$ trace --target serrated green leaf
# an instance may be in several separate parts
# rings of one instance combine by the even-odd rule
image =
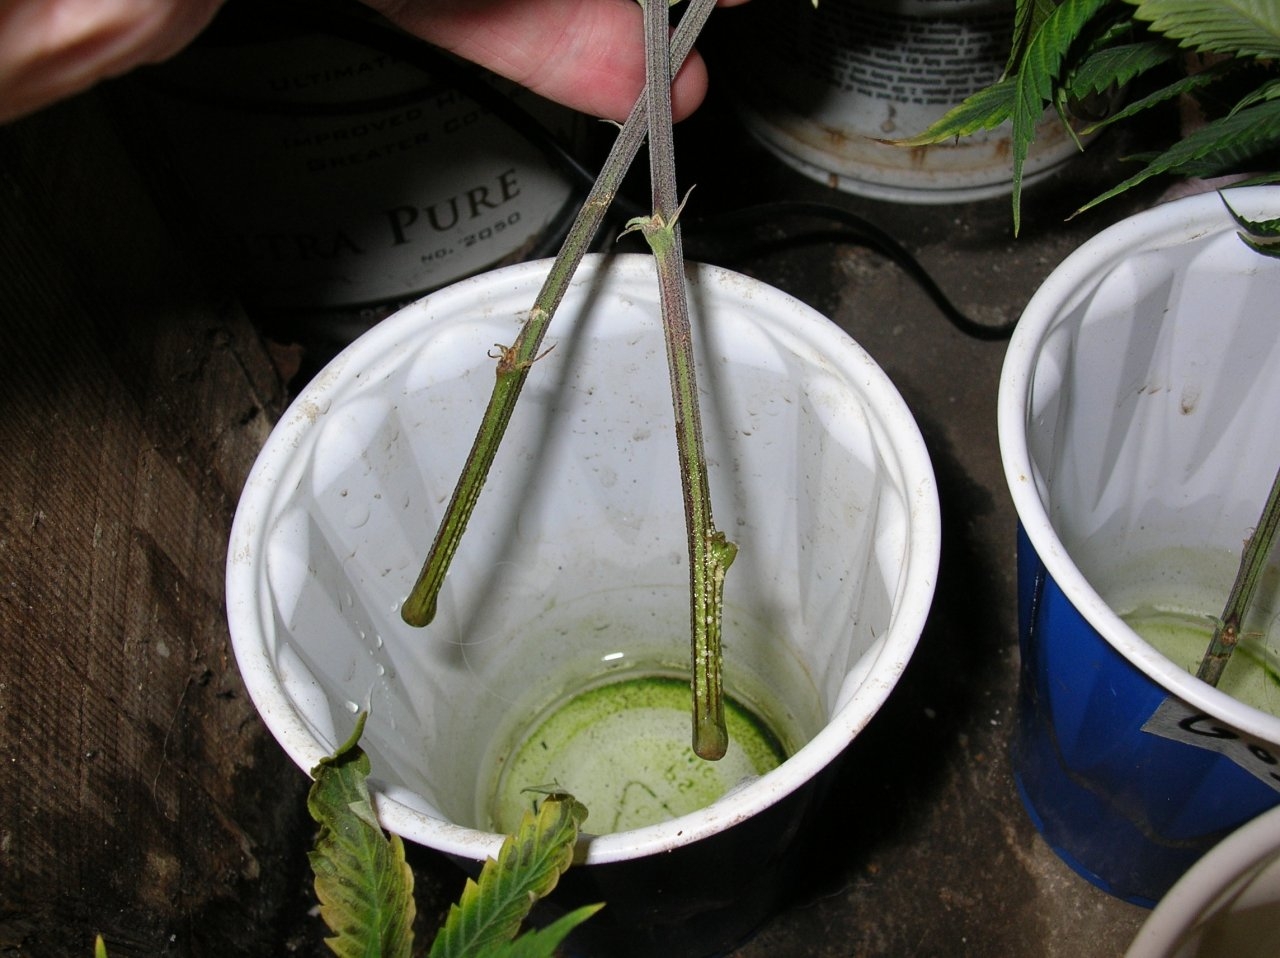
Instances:
[[[1095,16],[1107,6],[1109,0],[1064,0],[1043,22],[1028,45],[1015,81],[1016,87],[1012,115],[1011,151],[1013,163],[1013,182],[1012,201],[1015,236],[1019,231],[1022,175],[1029,149],[1035,137],[1036,127],[1046,108],[1053,103],[1057,84],[1067,55]]]
[[[1280,258],[1280,244],[1260,241],[1245,234],[1239,234],[1242,241],[1253,250],[1265,256],[1273,258]]]
[[[1092,50],[1070,73],[1064,86],[1069,99],[1083,99],[1090,95],[1106,93],[1125,86],[1151,70],[1168,63],[1177,57],[1177,51],[1171,44],[1158,40],[1143,40]]]
[[[919,134],[911,137],[891,141],[894,145],[908,147],[925,146],[997,127],[1008,120],[1012,114],[1016,85],[1012,77],[997,82],[970,96],[954,107]]]
[[[1272,171],[1274,172],[1263,173],[1235,181],[1231,185],[1232,189],[1263,185],[1268,185],[1276,183],[1280,183],[1280,171]]]
[[[1125,0],[1136,8],[1134,16],[1151,24],[1152,29],[1180,42],[1182,46],[1202,52],[1266,58],[1280,58],[1280,4],[1273,0]]]
[[[1021,60],[1031,39],[1056,6],[1056,0],[1016,0],[1011,49],[1004,73],[1005,76],[1015,75],[1019,70]]]
[[[405,860],[403,844],[397,835],[386,836],[377,822],[368,790],[369,760],[358,744],[367,715],[362,714],[350,739],[312,771],[314,781],[307,799],[308,810],[320,827],[314,848],[309,854],[321,916],[333,935],[325,940],[331,951],[340,958],[410,958],[415,910],[412,873]]]
[[[497,858],[485,862],[478,881],[468,880],[458,903],[451,907],[446,922],[433,943],[429,958],[462,958],[474,955],[500,942],[513,939],[535,901],[552,890],[565,870],[571,865],[580,824],[586,817],[586,808],[569,796],[554,795],[541,803],[536,814],[527,812],[516,833],[505,840]]]
[[[1274,79],[1263,83],[1262,85],[1245,96],[1230,111],[1234,113],[1260,102],[1280,98],[1280,79]]]
[[[1224,62],[1210,67],[1198,73],[1182,76],[1160,88],[1126,104],[1123,108],[1109,116],[1089,126],[1082,132],[1087,135],[1186,94],[1190,94],[1213,85],[1236,70],[1237,64],[1230,62]]]
[[[574,929],[602,908],[601,903],[582,907],[561,917],[546,928],[528,931],[513,940],[496,943],[478,953],[476,958],[553,958],[557,948]]]
[[[1123,193],[1149,178],[1158,174],[1171,173],[1188,176],[1207,176],[1225,172],[1250,158],[1280,145],[1280,100],[1272,100],[1210,122],[1154,158],[1139,172],[1077,209],[1077,215]]]
[[[1260,246],[1267,248],[1268,254],[1274,256],[1280,254],[1280,218],[1265,220],[1252,220],[1242,216],[1231,206],[1225,195],[1219,194],[1229,214],[1241,229],[1241,238],[1256,249]]]

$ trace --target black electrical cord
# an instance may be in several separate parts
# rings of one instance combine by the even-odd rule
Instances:
[[[876,251],[896,264],[914,280],[935,304],[947,320],[961,332],[978,340],[993,341],[1009,338],[1016,326],[1017,319],[998,324],[981,323],[969,317],[955,305],[915,256],[887,232],[862,216],[835,204],[800,200],[794,201],[785,200],[767,202],[685,222],[685,229],[690,235],[707,231],[728,231],[768,223],[775,224],[786,216],[831,222],[850,232],[850,238]]]

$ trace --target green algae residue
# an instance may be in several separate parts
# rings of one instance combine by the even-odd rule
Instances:
[[[692,752],[690,742],[691,694],[687,680],[660,675],[626,679],[589,689],[562,703],[534,722],[533,731],[519,744],[501,772],[493,810],[493,829],[509,833],[537,795],[531,788],[569,791],[590,810],[585,830],[596,835],[653,825],[705,807],[739,784],[774,769],[787,757],[780,740],[758,716],[735,700],[726,696],[726,719],[730,742],[728,753],[718,762],[703,761]]]
[[[1129,626],[1167,658],[1194,675],[1213,636],[1215,622],[1211,617],[1147,606],[1143,606],[1121,617]],[[1217,687],[1242,703],[1273,714],[1280,714],[1280,673],[1275,656],[1271,654],[1261,636],[1247,632],[1241,639]]]

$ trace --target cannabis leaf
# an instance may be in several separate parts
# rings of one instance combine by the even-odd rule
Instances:
[[[1075,213],[1084,212],[1158,174],[1173,173],[1185,176],[1210,177],[1239,167],[1242,162],[1274,148],[1280,141],[1280,100],[1268,100],[1208,123],[1152,159],[1137,173],[1083,205]]]
[[[954,107],[923,131],[915,136],[889,141],[897,146],[912,147],[927,145],[995,128],[1005,122],[1012,116],[1017,92],[1016,78],[1005,78],[973,94]]]
[[[1221,53],[1247,57],[1280,58],[1280,5],[1273,0],[1125,0],[1136,7],[1135,17],[1150,23],[1153,30],[1180,42],[1182,46],[1206,53]]]
[[[1056,0],[1024,0],[1016,4],[1011,50],[1005,70],[1005,76],[1015,73],[1031,39],[1055,8]]]
[[[368,714],[362,713],[349,740],[313,770],[314,782],[308,797],[308,809],[321,828],[310,856],[323,919],[334,935],[325,941],[338,958],[410,958],[415,914],[412,873],[406,862],[401,838],[383,832],[374,813],[367,784],[371,763],[358,745]],[[434,941],[429,958],[550,958],[570,931],[601,908],[600,904],[581,907],[542,929],[515,936],[535,901],[550,892],[571,864],[579,830],[588,810],[569,795],[553,792],[534,814],[527,812],[516,834],[505,839],[497,859],[484,862],[478,882],[468,879],[458,904],[451,907],[446,923]]]
[[[1232,218],[1240,228],[1239,237],[1248,246],[1261,254],[1274,258],[1280,258],[1280,219],[1261,220],[1261,221],[1247,219],[1233,209],[1224,196],[1223,202]]]
[[[446,922],[433,943],[429,958],[462,958],[466,956],[538,958],[551,955],[561,938],[601,907],[593,905],[578,909],[540,932],[530,932],[515,943],[510,942],[536,900],[550,892],[572,861],[579,828],[588,813],[584,806],[566,794],[552,794],[535,811],[526,813],[515,835],[507,837],[496,860],[486,860],[478,880],[468,880],[458,903],[451,907]]]
[[[1028,44],[1016,77],[1017,88],[1012,119],[1013,203],[1014,234],[1020,230],[1022,175],[1031,142],[1035,139],[1036,127],[1048,105],[1056,100],[1055,90],[1068,54],[1086,27],[1107,4],[1108,0],[1064,0],[1043,22]]]
[[[1016,0],[1012,50],[1005,77],[963,101],[917,136],[893,142],[915,148],[1011,123],[1013,231],[1019,232],[1023,169],[1044,110],[1053,107],[1073,137],[1076,123],[1088,111],[1089,98],[1112,95],[1172,64],[1186,72],[1136,95],[1128,104],[1079,131],[1087,135],[1178,97],[1196,94],[1228,78],[1255,73],[1262,77],[1227,116],[1217,116],[1167,149],[1143,157],[1143,168],[1076,211],[1080,213],[1156,175],[1208,176],[1233,171],[1280,146],[1280,81],[1275,72],[1280,59],[1280,2],[1266,0]],[[1187,70],[1183,51],[1189,49],[1218,59]]]
[[[1194,93],[1217,82],[1238,68],[1238,64],[1234,62],[1224,62],[1207,68],[1197,73],[1181,76],[1162,87],[1132,101],[1109,116],[1085,128],[1081,133],[1088,135],[1163,103],[1181,96]]]
[[[351,738],[331,757],[323,759],[312,773],[314,781],[307,799],[308,810],[320,827],[314,848],[309,854],[321,916],[333,934],[325,942],[338,958],[410,958],[414,914],[413,875],[405,860],[403,843],[397,835],[386,836],[375,817],[367,785],[370,762],[358,745],[368,713],[360,715]]]
[[[1091,94],[1106,94],[1121,88],[1148,72],[1173,60],[1176,54],[1169,44],[1155,40],[1144,40],[1109,46],[1104,46],[1089,54],[1071,72],[1068,79],[1067,96],[1073,99],[1081,99]]]

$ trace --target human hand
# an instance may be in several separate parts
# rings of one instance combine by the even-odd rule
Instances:
[[[615,119],[624,119],[643,87],[643,55],[640,7],[632,0],[364,0],[410,32],[579,111]],[[15,119],[143,64],[161,61],[178,52],[207,26],[223,0],[0,0],[0,122]],[[677,119],[689,115],[701,101],[708,85],[705,64],[691,54],[673,85],[673,109]],[[719,0],[726,6],[746,0]]]
[[[644,87],[644,59],[642,10],[635,0],[364,0],[410,32],[555,101],[585,113],[620,121],[625,119]],[[680,120],[694,111],[705,96],[708,81],[705,63],[692,52],[673,83],[673,117]],[[737,5],[747,0],[718,0],[721,6]]]

